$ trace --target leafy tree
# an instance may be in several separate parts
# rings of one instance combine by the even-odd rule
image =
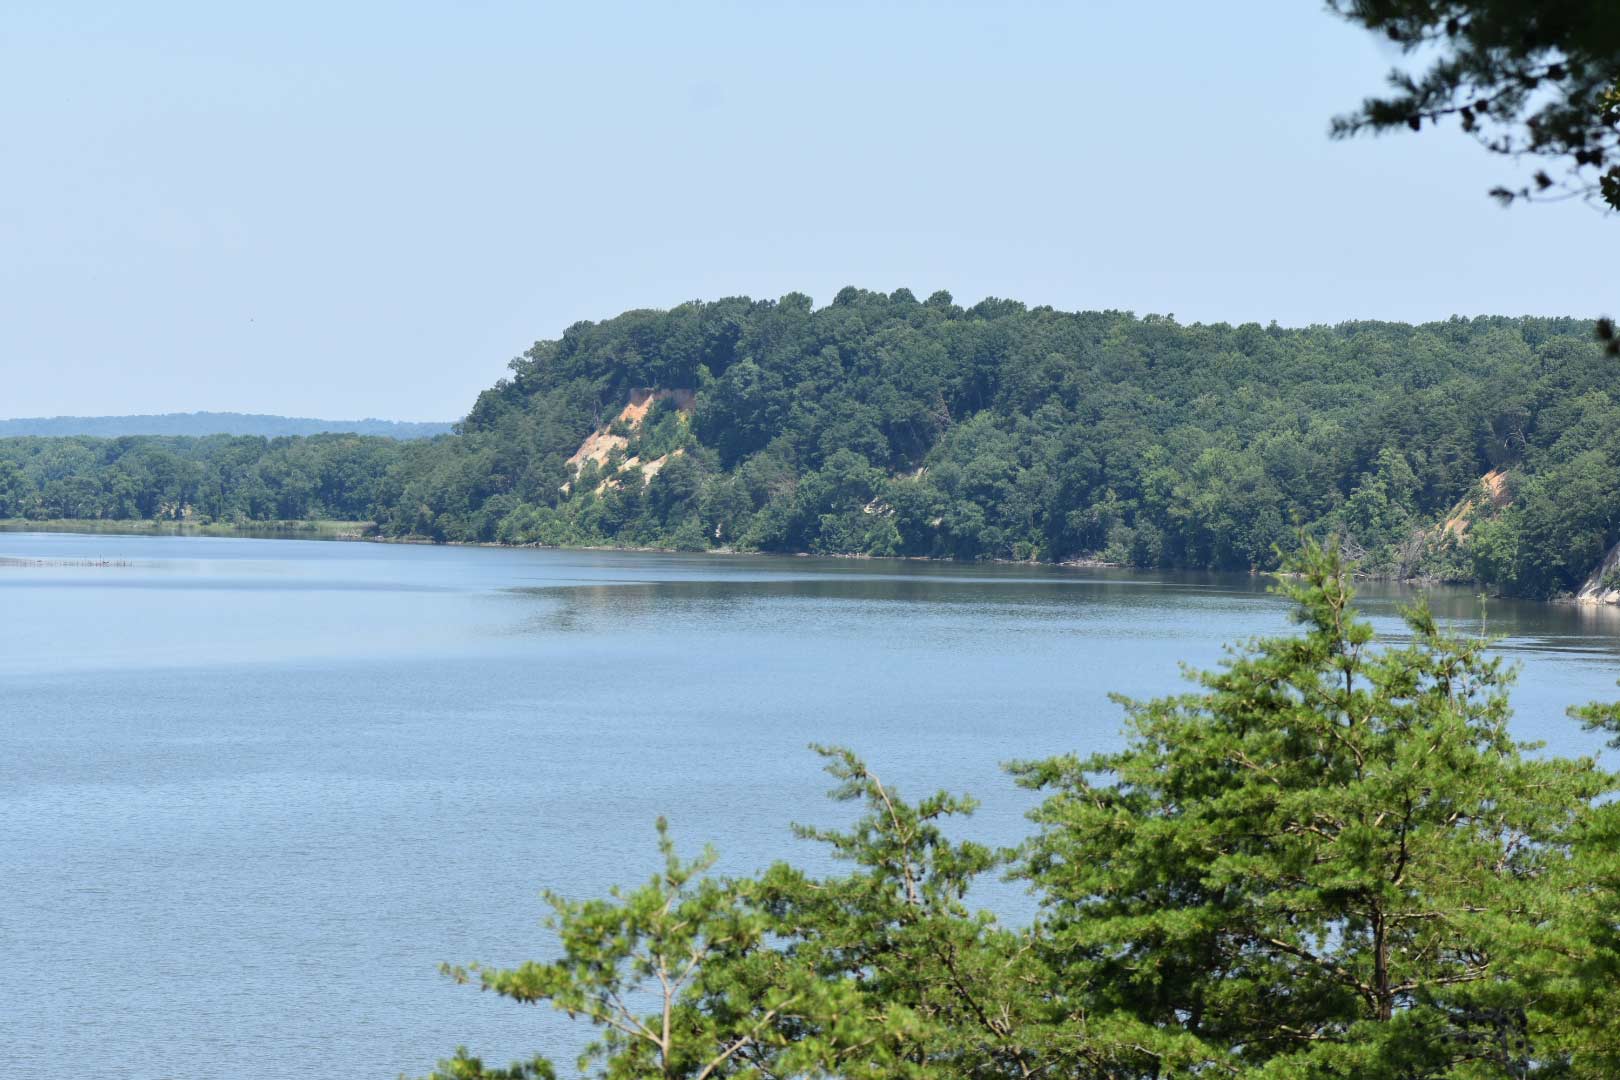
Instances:
[[[21,468],[13,461],[0,459],[0,517],[25,517],[28,509],[26,496],[27,484]]]
[[[486,1066],[482,1059],[470,1055],[464,1046],[457,1050],[452,1058],[441,1061],[426,1080],[556,1080],[556,1071],[548,1060],[538,1056],[526,1062],[516,1062],[505,1068]]]
[[[972,801],[939,794],[907,804],[848,750],[818,747],[838,785],[834,798],[861,803],[862,813],[850,831],[798,829],[799,836],[824,842],[853,872],[819,880],[783,862],[753,881],[722,882],[705,876],[713,853],[687,863],[677,858],[660,820],[664,871],[642,887],[601,901],[572,902],[548,893],[563,955],[552,963],[527,963],[513,969],[445,967],[451,977],[524,1003],[544,1002],[603,1031],[579,1063],[605,1077],[747,1077],[832,1076],[879,1080],[1090,1074],[1091,1047],[1062,1028],[1028,932],[1005,930],[987,913],[970,914],[963,901],[972,882],[1003,862],[980,844],[949,840],[941,823],[972,811]],[[553,1066],[544,1056],[495,1071],[461,1049],[434,1074],[434,1080],[550,1080]]]
[[[849,831],[797,828],[797,835],[827,844],[837,860],[852,867],[850,874],[819,879],[785,863],[774,865],[749,890],[770,917],[773,935],[782,943],[779,964],[800,966],[819,981],[849,987],[855,1011],[871,1028],[857,1037],[843,1017],[819,1016],[799,1035],[838,1044],[840,1074],[927,1079],[1072,1075],[1085,1067],[1090,1047],[1062,1030],[1047,976],[1031,949],[1031,933],[1004,928],[988,912],[971,913],[964,902],[972,883],[1001,864],[1003,858],[980,844],[952,840],[944,829],[950,818],[971,814],[974,802],[941,791],[914,804],[905,802],[848,749],[817,747],[837,784],[832,797],[861,805],[862,814]],[[774,967],[758,973],[766,986],[779,977]]]
[[[1452,119],[1491,152],[1516,159],[1529,155],[1562,170],[1558,177],[1539,167],[1528,184],[1496,187],[1490,193],[1501,202],[1580,198],[1612,210],[1620,209],[1620,25],[1608,0],[1331,0],[1331,9],[1398,44],[1406,52],[1436,56],[1421,77],[1397,69],[1389,75],[1393,96],[1367,99],[1358,111],[1335,119],[1332,131],[1340,137],[1407,127],[1414,131]],[[1620,356],[1620,337],[1612,320],[1604,317],[1595,327],[1610,356]]]
[[[773,1025],[820,990],[817,986],[778,984],[746,998],[714,974],[724,960],[734,964],[764,948],[767,922],[736,890],[705,874],[715,859],[712,850],[689,862],[679,859],[662,818],[657,827],[664,869],[642,886],[624,893],[615,889],[610,900],[575,901],[547,892],[554,914],[547,924],[559,934],[563,955],[551,963],[527,962],[514,969],[445,966],[444,971],[459,983],[469,983],[521,1003],[546,1003],[572,1017],[582,1017],[603,1032],[580,1059],[582,1071],[596,1061],[604,1078],[687,1077],[697,1080],[730,1073],[728,1063],[745,1051],[779,1047]],[[528,1068],[543,1077],[550,1064],[537,1058]]]
[[[1433,58],[1421,76],[1399,71],[1391,73],[1392,96],[1367,100],[1358,111],[1335,120],[1335,135],[1423,126],[1453,119],[1491,152],[1512,157],[1528,155],[1558,163],[1567,171],[1558,179],[1539,169],[1528,187],[1494,189],[1493,194],[1504,202],[1556,195],[1590,197],[1620,210],[1620,25],[1610,2],[1599,0],[1329,0],[1338,14],[1388,38],[1407,52]]]
[[[1620,1003],[1620,803],[1608,800],[1582,819],[1574,833],[1573,857],[1561,864],[1556,908],[1550,913],[1551,933],[1538,934],[1508,956],[1513,974],[1535,1005],[1536,1047],[1540,1072],[1554,1076],[1593,1080],[1620,1075],[1620,1031],[1612,1022]],[[1570,709],[1571,716],[1589,728],[1620,736],[1620,704],[1611,703]],[[1620,748],[1620,737],[1609,744]]]

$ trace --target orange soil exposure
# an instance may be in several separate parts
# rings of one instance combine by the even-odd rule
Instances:
[[[684,413],[690,413],[694,406],[694,392],[688,389],[661,390],[640,389],[632,391],[629,402],[614,420],[589,436],[568,460],[567,464],[576,471],[590,461],[602,465],[614,449],[621,449],[628,445],[628,438],[608,433],[613,424],[623,420],[633,430],[639,427],[654,403],[665,398],[674,398],[678,409]]]
[[[1460,540],[1466,537],[1471,516],[1478,506],[1477,497],[1471,496],[1459,502],[1453,509],[1444,524],[1444,532]],[[1512,500],[1507,488],[1505,473],[1501,468],[1493,469],[1482,477],[1481,484],[1491,507],[1500,508]]]
[[[1510,496],[1506,489],[1506,480],[1505,473],[1500,469],[1493,469],[1483,477],[1483,482],[1487,490],[1493,506],[1499,508],[1507,504],[1510,500]]]
[[[631,392],[630,402],[620,414],[619,419],[626,420],[633,427],[639,427],[654,403],[665,398],[674,398],[678,410],[685,413],[690,413],[694,406],[694,392],[687,389],[662,390],[638,389]]]
[[[629,443],[625,437],[609,434],[605,429],[589,436],[568,460],[567,464],[577,470],[589,461],[602,465],[613,450],[622,448]]]
[[[678,448],[670,453],[651,460],[641,466],[645,479],[649,482],[659,473],[672,457],[683,454],[684,450]]]
[[[635,456],[626,459],[621,466],[621,472],[640,466],[643,474],[643,483],[650,483],[671,458],[684,454],[684,449],[678,448],[670,453],[643,463]],[[615,476],[603,480],[595,489],[597,493],[620,486],[620,480]]]

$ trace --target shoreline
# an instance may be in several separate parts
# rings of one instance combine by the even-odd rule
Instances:
[[[0,532],[46,532],[119,535],[209,536],[231,538],[273,538],[339,540],[366,540],[362,532],[373,523],[324,519],[272,521],[250,523],[204,522],[180,520],[126,519],[56,519],[38,520],[7,518],[0,520]]]
[[[495,541],[444,541],[418,537],[391,537],[367,533],[376,523],[325,519],[245,523],[173,521],[142,519],[52,519],[40,521],[0,518],[0,533],[29,531],[119,535],[198,536],[251,539],[283,539],[499,549],[611,552],[788,558],[816,558],[972,565],[970,561],[928,556],[887,556],[852,553],[768,552],[741,551],[727,546],[696,551],[646,545],[576,545],[512,544]],[[1082,557],[1058,561],[1003,559],[978,560],[992,564],[1073,569],[1118,570],[1144,572],[1151,570],[1098,558]],[[1356,574],[1358,580],[1386,582],[1415,587],[1435,586],[1459,588],[1478,586],[1477,582],[1442,580],[1428,577],[1400,578],[1384,573]],[[1593,607],[1612,606],[1603,601],[1587,600],[1570,595],[1538,599],[1540,603]],[[1175,573],[1245,573],[1241,570],[1225,571],[1166,566],[1160,569]],[[1284,577],[1285,571],[1249,568],[1246,572],[1251,577]],[[1492,598],[1522,601],[1530,598],[1493,594]]]

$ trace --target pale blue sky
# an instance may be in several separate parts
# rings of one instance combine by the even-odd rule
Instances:
[[[0,33],[0,416],[219,409],[340,417],[454,418],[535,338],[556,336],[571,322],[695,298],[802,291],[825,304],[842,285],[951,291],[961,303],[995,294],[1070,309],[1121,308],[1197,321],[1308,323],[1364,318],[1417,320],[1476,313],[1592,315],[1615,308],[1614,225],[1579,205],[1499,210],[1484,191],[1515,173],[1452,131],[1333,144],[1327,122],[1375,89],[1395,56],[1312,1],[998,4],[50,3],[10,0]]]

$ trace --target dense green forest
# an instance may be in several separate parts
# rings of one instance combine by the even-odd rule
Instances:
[[[994,298],[964,309],[943,291],[920,301],[904,288],[889,295],[849,288],[819,310],[800,293],[773,302],[734,298],[577,324],[512,361],[512,375],[481,395],[454,435],[408,443],[356,437],[0,440],[0,517],[101,518],[196,515],[223,521],[325,517],[373,520],[380,535],[440,540],[1063,561],[1090,558],[1144,567],[1270,569],[1299,533],[1338,534],[1366,571],[1482,582],[1503,591],[1540,597],[1574,589],[1620,536],[1620,406],[1613,398],[1618,367],[1584,320],[1486,317],[1420,325],[1366,322],[1307,328],[1179,324],[1170,317],[1052,310]]]
[[[0,419],[0,437],[21,436],[63,436],[84,435],[106,437],[133,435],[255,435],[268,437],[338,433],[387,436],[393,438],[426,438],[452,431],[451,423],[394,421],[370,418],[359,420],[335,420],[226,412],[194,412],[105,416],[65,416]]]
[[[396,462],[400,442],[377,436],[323,435],[275,438],[219,435],[197,438],[174,436],[133,436],[111,439],[84,437],[22,437],[0,440],[0,516],[36,519],[186,519],[228,522],[275,521],[327,518],[368,521],[380,480]]]

